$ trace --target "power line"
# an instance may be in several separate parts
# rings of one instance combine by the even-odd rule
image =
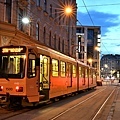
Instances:
[[[104,40],[120,40],[120,39],[101,39]]]
[[[120,3],[116,3],[114,4],[106,4],[94,5],[87,5],[87,7],[93,7],[102,6],[106,7],[107,6],[120,5]],[[84,6],[77,6],[80,7],[86,7]]]
[[[89,12],[85,3],[84,0],[82,0],[87,12],[93,25],[94,27],[94,23]]]
[[[109,54],[111,53],[107,50],[107,49],[105,45],[101,42],[103,46]]]
[[[94,23],[89,12],[85,3],[84,0],[82,0],[84,5],[84,7],[85,7],[90,19],[94,27]],[[108,53],[109,53],[109,52],[103,43],[102,43],[104,48],[105,48]]]

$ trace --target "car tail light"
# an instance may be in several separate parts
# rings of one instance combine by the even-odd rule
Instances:
[[[16,86],[16,92],[23,92],[23,87]]]
[[[3,89],[3,86],[0,86],[0,91],[4,90]]]

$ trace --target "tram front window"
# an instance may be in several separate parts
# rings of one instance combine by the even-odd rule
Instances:
[[[23,78],[25,74],[25,67],[24,69],[25,65],[25,55],[15,55],[1,56],[0,54],[0,62],[1,60],[0,65],[0,74],[1,72],[0,77],[4,77],[3,73],[4,74],[6,74],[8,78]]]

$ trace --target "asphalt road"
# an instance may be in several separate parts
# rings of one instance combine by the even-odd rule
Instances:
[[[66,119],[73,120],[107,120],[108,117],[109,119],[112,104],[113,104],[117,90],[117,88],[118,87],[109,85],[110,86],[102,86],[98,87],[94,90],[89,91],[70,97],[68,97],[64,99],[48,105],[43,107],[37,108],[21,114],[13,116],[9,118],[6,119],[9,120],[68,120]],[[2,118],[1,114],[0,115],[1,116],[0,118]],[[1,113],[1,110],[0,112]]]

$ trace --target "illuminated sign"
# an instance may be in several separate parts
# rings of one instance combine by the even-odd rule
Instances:
[[[20,52],[24,49],[22,48],[3,48],[2,51],[2,53],[15,52],[13,53],[17,52]]]

